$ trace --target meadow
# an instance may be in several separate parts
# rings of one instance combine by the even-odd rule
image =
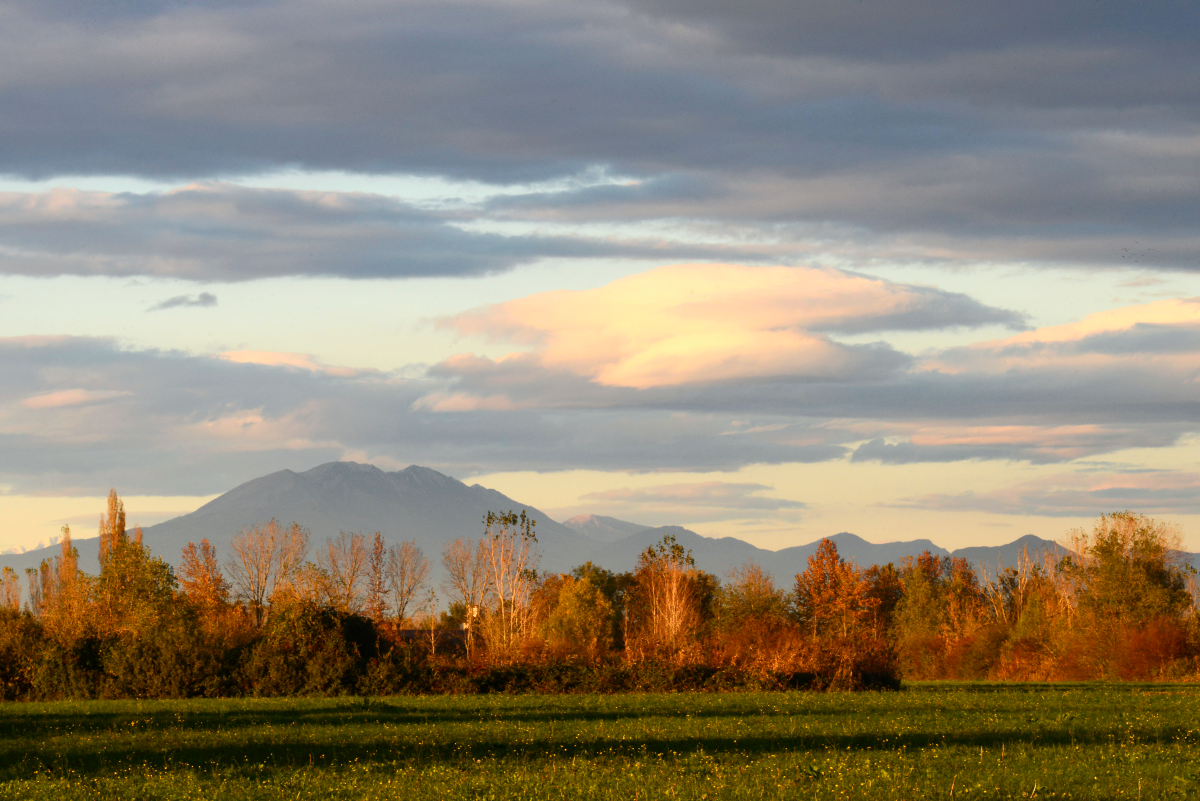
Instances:
[[[1179,798],[1200,796],[1200,686],[1176,685],[930,683],[909,685],[899,692],[820,693],[769,692],[589,695],[516,695],[155,701],[77,701],[0,704],[0,796],[31,799],[102,798],[240,799],[245,798],[451,799],[670,798]]]

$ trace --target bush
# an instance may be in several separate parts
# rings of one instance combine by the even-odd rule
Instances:
[[[343,695],[355,692],[367,671],[369,661],[378,655],[378,636],[371,621],[358,616],[343,616],[302,602],[274,611],[268,621],[261,638],[249,648],[241,667],[242,689],[249,694],[263,696],[304,695]]]
[[[121,640],[111,644],[103,658],[105,677],[101,691],[103,696],[111,698],[167,698],[212,697],[228,693],[226,677],[228,673],[220,646],[205,636],[191,619],[162,621],[138,637]]]
[[[110,643],[97,637],[86,637],[67,647],[50,639],[40,653],[40,658],[34,667],[33,694],[37,699],[91,699],[99,696],[104,677],[103,657]]]
[[[0,700],[25,700],[33,697],[36,673],[42,650],[45,646],[45,639],[42,627],[30,614],[2,610],[0,614]]]

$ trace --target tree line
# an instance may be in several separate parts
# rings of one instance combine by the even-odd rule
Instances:
[[[1017,564],[984,572],[961,560],[931,554],[864,569],[840,557],[833,542],[824,539],[791,587],[780,587],[760,565],[746,564],[722,579],[697,568],[689,552],[669,535],[642,553],[633,571],[618,573],[587,562],[568,573],[539,572],[535,522],[524,513],[487,514],[479,538],[458,538],[439,554],[446,580],[430,587],[430,559],[412,542],[388,544],[380,534],[342,533],[315,546],[306,528],[273,520],[241,530],[223,560],[207,540],[186,545],[177,570],[145,547],[140,529],[127,530],[123,503],[114,490],[99,524],[99,574],[81,572],[69,529],[64,528],[60,554],[27,572],[27,599],[12,568],[0,572],[0,697],[6,698],[162,697],[523,690],[593,690],[755,687],[895,687],[901,679],[1082,680],[1093,679],[1166,680],[1200,676],[1200,619],[1195,572],[1185,564],[1175,528],[1131,511],[1101,516],[1091,531],[1075,531],[1066,553],[1023,554]]]

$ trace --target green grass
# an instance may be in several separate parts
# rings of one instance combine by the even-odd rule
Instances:
[[[946,797],[967,798],[1200,798],[1200,688],[1180,685],[1043,685],[915,684],[898,693],[733,693],[723,694],[425,697],[154,702],[73,702],[0,705],[0,796],[22,798],[192,798],[209,800],[249,798],[550,798],[899,798]]]

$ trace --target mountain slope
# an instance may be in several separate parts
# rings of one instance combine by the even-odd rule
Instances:
[[[443,544],[459,537],[479,539],[483,531],[482,517],[488,512],[527,511],[537,522],[535,530],[544,568],[563,571],[576,564],[575,556],[592,543],[535,508],[478,485],[471,486],[430,469],[416,466],[390,473],[373,466],[335,461],[298,474],[287,469],[244,483],[189,514],[144,529],[144,544],[168,561],[176,564],[186,543],[208,538],[223,559],[228,553],[228,543],[242,528],[275,518],[285,525],[296,521],[311,530],[313,548],[341,531],[371,534],[379,530],[388,541],[414,540],[430,559],[435,577],[440,577],[440,557]],[[19,570],[58,553],[58,546],[0,559]],[[97,571],[97,539],[77,540],[81,567],[91,573]]]

